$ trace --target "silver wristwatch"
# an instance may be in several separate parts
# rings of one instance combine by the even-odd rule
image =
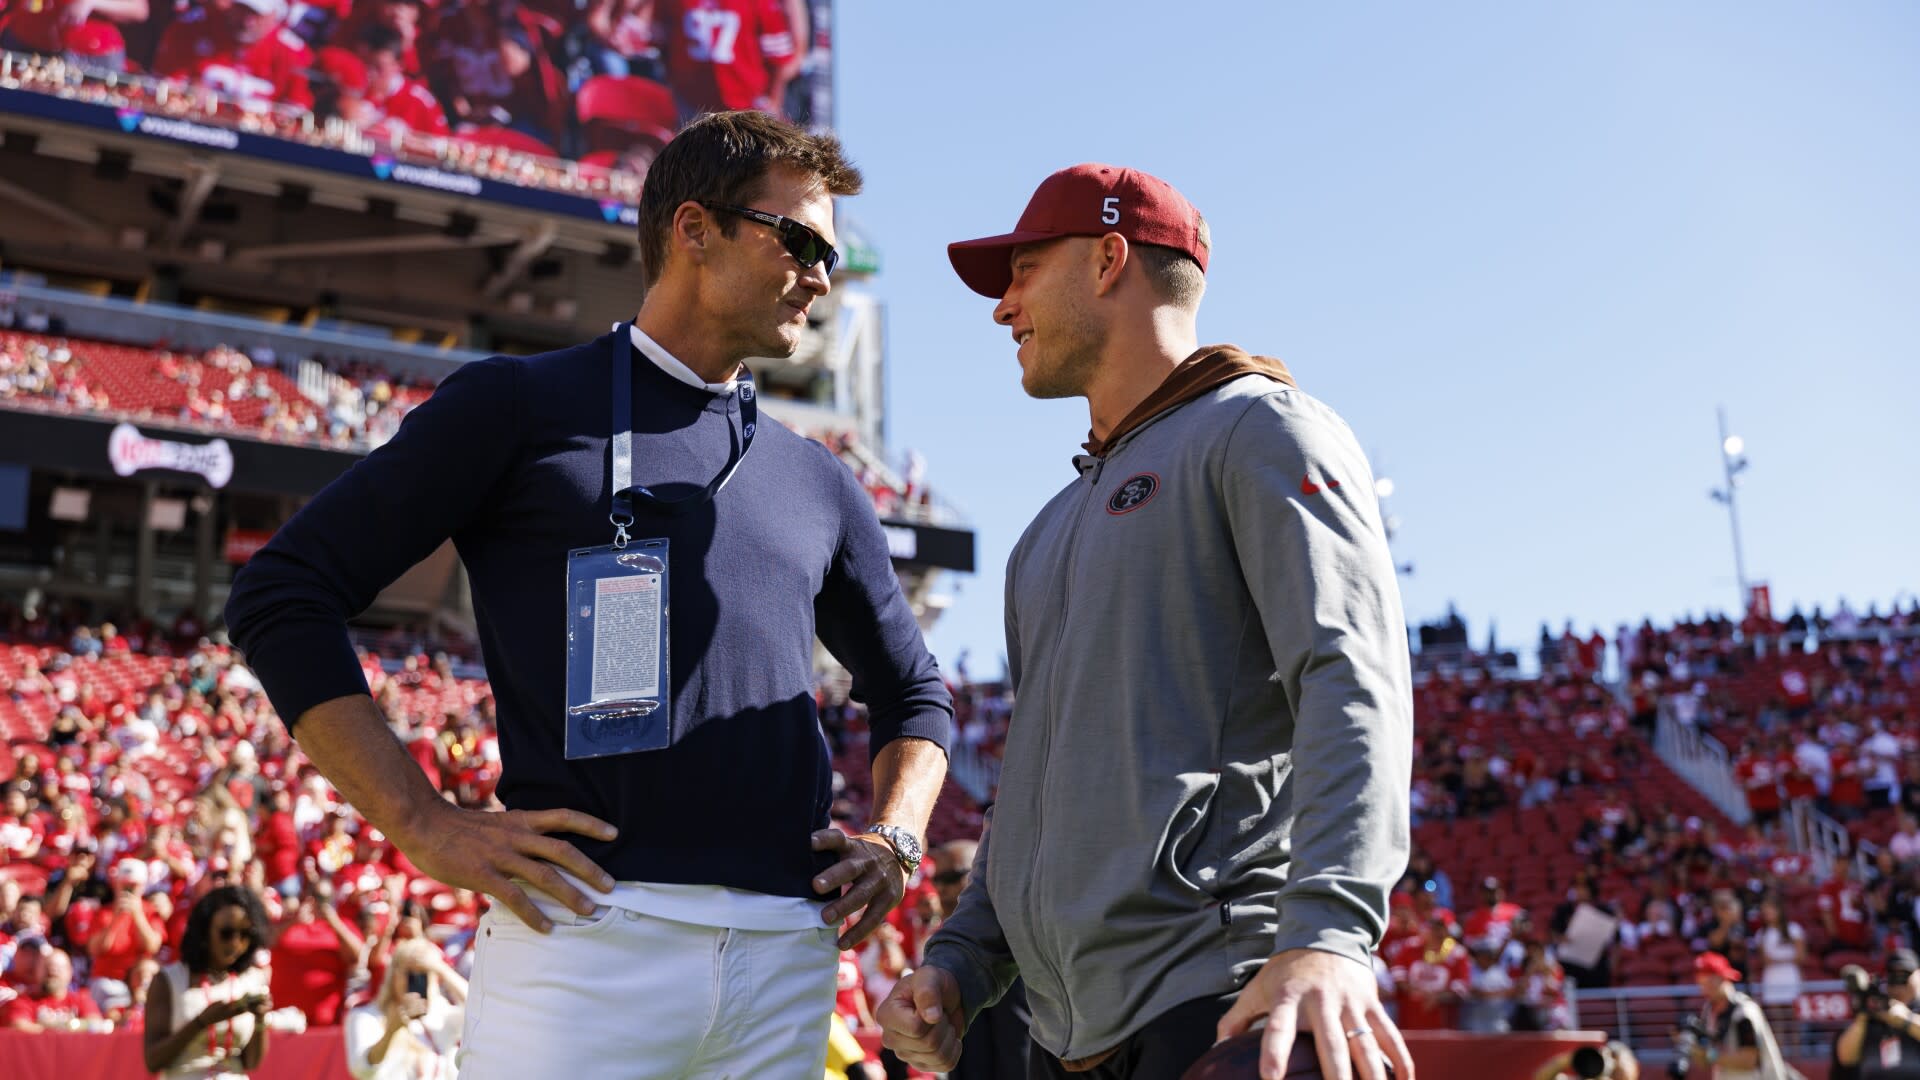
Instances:
[[[919,870],[922,858],[922,844],[911,832],[898,826],[876,824],[868,827],[867,834],[883,838],[893,850],[906,875],[910,877]]]

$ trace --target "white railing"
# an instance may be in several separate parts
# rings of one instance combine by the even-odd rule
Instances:
[[[1796,849],[1813,856],[1815,873],[1823,879],[1831,873],[1836,863],[1845,860],[1855,852],[1851,834],[1845,826],[1817,808],[1810,799],[1795,799],[1788,807],[1789,827]]]
[[[1602,1030],[1630,1045],[1643,1065],[1642,1076],[1657,1076],[1675,1057],[1670,1033],[1688,1016],[1698,1014],[1703,1002],[1698,988],[1687,985],[1578,990],[1572,994],[1578,1030]],[[1834,1039],[1847,1023],[1845,1019],[1799,1020],[1790,1006],[1767,1006],[1768,1021],[1784,1054],[1790,1061],[1826,1060]],[[1844,986],[1838,979],[1803,982],[1801,995],[1844,992]],[[1761,990],[1757,985],[1746,985],[1742,990],[1758,999]]]
[[[1737,824],[1745,825],[1751,818],[1744,789],[1735,775],[1730,755],[1725,746],[1713,737],[1704,735],[1691,725],[1680,722],[1674,715],[1668,701],[1663,699],[1660,705],[1655,740],[1655,751],[1664,762]]]
[[[992,800],[999,778],[1000,762],[988,755],[982,754],[973,746],[958,738],[957,734],[950,742],[949,755],[949,774],[975,801],[984,805]]]

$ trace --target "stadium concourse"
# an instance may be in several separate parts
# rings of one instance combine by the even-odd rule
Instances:
[[[1657,1061],[1673,1019],[1697,1007],[1691,959],[1709,947],[1730,956],[1776,1017],[1791,1053],[1814,1058],[1833,1025],[1803,1020],[1793,1006],[1803,993],[1828,988],[1839,966],[1919,939],[1920,835],[1911,812],[1920,801],[1920,608],[1738,628],[1720,618],[1616,636],[1617,684],[1601,678],[1602,653],[1547,638],[1539,677],[1500,674],[1468,657],[1419,665],[1414,863],[1393,899],[1393,926],[1377,964],[1382,989],[1410,1031],[1608,1031]],[[0,775],[0,955],[7,967],[0,1026],[21,1032],[139,1030],[149,979],[177,950],[188,906],[217,883],[242,882],[259,895],[276,928],[267,956],[281,1030],[324,1028],[371,992],[397,942],[422,937],[463,966],[483,899],[431,882],[356,817],[303,760],[243,662],[192,622],[100,621],[81,609],[26,608],[17,597],[0,600]],[[370,688],[430,781],[461,804],[488,806],[499,770],[486,682],[458,674],[448,656],[401,649],[404,655],[363,654]],[[939,902],[925,871],[884,931],[842,964],[841,1013],[858,1030],[940,920]],[[1672,772],[1656,750],[1655,731],[1675,723],[1742,748],[1743,806],[1720,806]],[[838,771],[835,823],[857,829],[869,793],[862,712],[823,683],[819,715]],[[1011,707],[1003,687],[968,683],[956,688],[956,756],[986,767],[963,775],[990,777]],[[930,832],[933,843],[978,835],[983,792],[949,782]],[[69,956],[76,990],[54,999],[25,972],[42,972],[49,948]],[[1843,849],[1810,846],[1804,821],[1827,814],[1846,822]],[[113,906],[115,889],[137,891],[140,913]],[[130,925],[140,918],[158,932],[153,944]]]

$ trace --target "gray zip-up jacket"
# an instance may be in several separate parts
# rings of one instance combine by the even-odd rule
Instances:
[[[951,919],[930,939],[925,961],[957,976],[967,1016],[996,1001],[1017,974],[1026,979],[1036,1042],[1060,1058],[1080,1059],[1114,1047],[1174,1004],[1234,991],[1274,952],[1302,947],[1330,951],[1368,965],[1387,923],[1389,891],[1408,863],[1412,709],[1405,622],[1367,461],[1346,424],[1326,405],[1270,377],[1247,373],[1164,412],[1124,436],[1102,456],[1075,459],[1081,475],[1045,507],[1016,546],[1007,567],[1006,634],[1015,700],[999,787],[971,882]]]

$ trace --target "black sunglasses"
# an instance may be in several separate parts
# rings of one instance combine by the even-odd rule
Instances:
[[[826,272],[830,277],[839,262],[839,252],[811,227],[790,218],[734,205],[702,201],[701,205],[713,210],[727,212],[770,227],[779,232],[784,249],[805,269],[824,262]]]
[[[253,936],[253,930],[231,927],[224,927],[213,931],[220,940],[250,940]]]

